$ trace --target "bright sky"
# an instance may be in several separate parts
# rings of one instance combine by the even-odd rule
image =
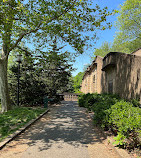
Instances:
[[[116,21],[117,17],[117,15],[115,15],[110,17],[107,19],[113,22],[113,26],[110,30],[98,31],[98,36],[99,38],[96,43],[94,48],[92,48],[89,50],[83,53],[83,54],[76,58],[76,62],[74,63],[73,67],[77,69],[77,70],[72,73],[73,76],[77,75],[78,73],[83,71],[83,69],[84,65],[92,63],[91,62],[91,57],[93,54],[95,48],[99,48],[102,44],[104,41],[113,42],[114,36],[116,31],[117,31],[115,27],[114,26],[114,22]],[[123,4],[125,0],[105,0],[107,1],[103,0],[95,0],[97,4],[101,7],[103,7],[107,6],[110,11],[114,9],[119,9],[121,4]]]

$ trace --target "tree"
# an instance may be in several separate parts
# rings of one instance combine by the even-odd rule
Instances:
[[[117,34],[115,38],[111,47],[111,51],[120,52],[126,53],[129,54],[138,49],[139,47],[140,49],[141,44],[141,40],[138,38],[137,38],[133,40],[128,40],[130,41],[126,40],[126,41],[124,40],[123,42],[123,36],[122,32],[121,32]]]
[[[22,58],[23,58],[20,70],[20,99],[20,104],[23,105],[36,105],[43,102],[43,98],[46,93],[45,85],[44,84],[42,80],[39,80],[38,75],[39,75],[37,69],[36,71],[35,61],[34,57],[31,54],[30,50],[26,50],[26,54],[25,52],[19,52],[22,53]],[[8,75],[9,79],[8,84],[9,82],[9,88],[11,100],[14,105],[16,105],[17,97],[17,84],[18,70],[18,66],[17,64],[13,64],[9,69],[9,73]]]
[[[120,32],[122,32],[122,38],[121,40],[129,41],[130,40],[135,40],[137,38],[141,39],[141,19],[140,21],[141,13],[141,1],[139,0],[126,0],[121,7],[120,12],[119,10],[120,15],[118,17],[117,24],[116,22],[118,29],[119,27]]]
[[[89,31],[93,32],[95,38],[95,29],[97,28],[102,29],[104,24],[102,22],[106,21],[106,17],[109,13],[107,12],[107,8],[101,9],[96,4],[95,8],[90,8],[90,2],[86,0],[61,0],[63,1],[55,0],[46,1],[44,0],[30,0],[25,1],[21,0],[4,0],[0,2],[0,37],[2,52],[0,60],[0,81],[1,85],[2,97],[1,101],[2,103],[2,112],[6,111],[10,108],[9,95],[7,76],[7,69],[8,57],[13,49],[21,47],[21,41],[27,43],[34,43],[35,48],[43,49],[49,41],[51,41],[54,36],[57,36],[58,39],[63,42],[67,42],[68,44],[72,45],[77,52],[82,53],[85,45],[89,39],[88,35],[82,33]]]
[[[73,81],[74,83],[73,88],[74,86],[74,91],[75,93],[79,93],[80,92],[81,82],[82,84],[82,79],[84,75],[84,72],[79,72],[74,78],[73,76]]]
[[[124,52],[125,53],[129,53],[129,54],[139,48],[140,48],[141,42],[141,23],[140,19],[141,13],[141,1],[139,0],[126,0],[121,7],[120,12],[119,10],[120,16],[119,14],[118,18],[116,22],[116,25],[119,30],[116,34],[116,36],[113,43],[112,49],[116,51]]]
[[[68,82],[66,86],[66,90],[62,92],[67,92],[74,93],[74,86],[73,88],[74,83],[72,75],[70,76],[72,77],[70,77]]]
[[[102,47],[98,48],[94,51],[94,55],[103,57],[111,51],[111,44],[105,41],[101,46]]]
[[[71,89],[68,87],[67,86],[70,81],[71,73],[72,69],[73,70],[71,62],[74,60],[70,59],[70,53],[68,52],[61,52],[61,50],[63,47],[58,48],[57,46],[57,42],[56,38],[55,38],[52,45],[50,45],[51,48],[49,49],[52,49],[47,51],[49,52],[45,53],[43,52],[39,57],[39,62],[37,62],[39,73],[42,74],[38,77],[41,78],[38,80],[43,80],[43,81],[46,86],[46,90],[48,94],[48,96],[52,97],[56,95],[59,91],[59,93],[63,93],[64,91],[68,91],[68,88]]]
[[[72,90],[71,86],[72,84],[70,77],[72,69],[72,65],[71,62],[73,61],[70,57],[70,53],[66,52],[60,52],[63,47],[59,48],[57,46],[57,42],[56,37],[54,41],[53,39],[53,44],[50,44],[50,48],[48,48],[48,52],[40,52],[40,53],[37,57],[33,56],[31,50],[26,50],[26,53],[21,51],[23,58],[21,66],[20,75],[20,103],[23,105],[34,105],[34,106],[42,103],[44,95],[48,95],[50,97],[55,97],[57,93],[61,93]],[[10,67],[9,73],[9,80],[10,96],[12,100],[12,103],[16,104],[17,96],[17,77],[18,69],[17,64],[15,64]]]
[[[119,30],[116,34],[116,35],[112,44],[108,43],[109,42],[104,42],[101,47],[96,49],[94,53],[94,55],[98,55],[103,57],[111,51],[114,52],[121,52],[130,54],[131,53],[141,47],[141,23],[140,19],[141,15],[141,1],[139,0],[126,0],[121,7],[120,12],[119,10],[119,15],[116,22],[116,26]]]

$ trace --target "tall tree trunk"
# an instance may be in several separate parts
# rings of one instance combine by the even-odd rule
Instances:
[[[8,57],[6,58],[1,59],[0,64],[0,84],[1,88],[0,86],[1,94],[1,107],[2,107],[1,111],[4,112],[10,109],[10,99],[8,87],[8,82],[7,73]]]

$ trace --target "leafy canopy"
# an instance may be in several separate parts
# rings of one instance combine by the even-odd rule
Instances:
[[[122,6],[121,7],[120,12],[119,10],[120,16],[118,16],[117,25],[119,29],[123,34],[123,39],[128,40],[132,40],[136,38],[140,38],[141,40],[141,1],[139,0],[126,0]]]
[[[73,46],[77,51],[81,53],[83,52],[83,47],[89,43],[85,42],[91,38],[86,34],[89,30],[92,34],[92,38],[95,38],[95,32],[94,32],[96,28],[103,29],[103,27],[110,27],[109,23],[106,24],[106,17],[109,13],[106,7],[102,9],[97,5],[94,7],[91,6],[92,2],[85,0],[79,1],[81,0],[49,0],[51,1],[45,0],[25,0],[27,1],[21,0],[4,0],[0,2],[0,42],[3,47],[6,56],[11,50],[12,50],[19,45],[21,41],[31,43],[36,45],[33,46],[40,48],[45,48],[47,43],[52,40],[53,36],[57,36],[59,40],[60,38],[60,42],[66,42]]]
[[[141,1],[139,0],[126,0],[121,7],[119,11],[119,15],[117,20],[116,23],[116,27],[117,27],[119,31],[115,33],[117,34],[116,35],[112,44],[110,44],[109,42],[105,42],[100,46],[102,47],[98,48],[94,51],[94,55],[98,55],[103,57],[111,51],[127,53],[129,54],[141,47],[141,23],[140,18],[141,20]]]
[[[103,57],[110,52],[111,46],[111,44],[105,41],[101,46],[101,47],[96,49],[94,53],[94,55]]]
[[[73,78],[73,85],[74,91],[75,93],[79,93],[80,91],[82,80],[84,73],[85,72],[80,72],[74,77]]]

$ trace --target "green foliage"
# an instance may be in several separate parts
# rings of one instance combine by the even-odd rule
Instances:
[[[101,95],[98,94],[96,98],[95,97],[96,101],[93,105],[92,108],[92,109],[95,113],[94,118],[94,122],[97,124],[101,124],[102,127],[107,127],[107,123],[108,119],[109,116],[106,114],[106,110],[110,108],[111,106],[117,102],[118,98],[118,96],[114,95],[103,94]]]
[[[129,101],[133,104],[134,107],[141,107],[139,100],[133,99]]]
[[[105,122],[106,120],[107,122],[106,110],[110,108],[118,99],[118,96],[114,95],[102,94],[91,94],[87,93],[89,94],[84,94],[79,97],[79,106],[85,107],[89,109],[87,110],[91,110],[95,112],[94,119],[95,123],[97,124],[101,124],[102,126],[106,125]]]
[[[121,136],[125,136],[120,138],[121,142],[123,142],[125,138],[128,138],[132,135],[130,134],[134,134],[134,140],[138,141],[137,140],[138,133],[139,134],[141,134],[141,109],[137,107],[133,107],[133,104],[129,102],[127,102],[123,100],[121,100],[112,106],[110,110],[108,111],[109,113],[109,122],[112,126],[113,127],[118,129],[118,137]],[[134,142],[134,141],[131,143],[137,143],[134,145],[138,145],[139,142]]]
[[[46,94],[47,95],[51,97],[55,97],[57,93],[61,93],[69,91],[73,90],[72,89],[72,82],[70,78],[72,69],[72,64],[71,66],[72,58],[70,61],[70,54],[71,53],[67,52],[62,53],[60,48],[57,47],[56,41],[55,39],[52,45],[50,45],[50,50],[45,54],[44,52],[38,54],[38,58],[35,58],[30,50],[25,50],[28,52],[26,53],[22,51],[20,53],[24,54],[23,55],[23,59],[21,64],[20,75],[20,103],[24,105],[35,105],[42,104],[43,102],[43,98]],[[13,103],[16,104],[17,96],[17,75],[18,69],[17,65],[12,65],[12,66],[9,70],[9,85],[11,98]]]
[[[85,101],[87,101],[87,98],[92,94],[88,93],[86,94],[81,94],[79,97],[79,98],[78,102],[80,107],[86,107]]]
[[[6,137],[10,134],[11,134],[31,120],[37,118],[37,116],[45,111],[45,109],[39,108],[33,108],[22,107],[18,108],[14,108],[13,110],[9,110],[9,111],[4,113],[0,115],[0,141]]]
[[[141,11],[141,1],[139,0],[126,0],[121,7],[119,11],[119,15],[117,21],[116,20],[116,25],[119,30],[116,34],[116,36],[113,43],[112,49],[113,51],[117,51],[126,53],[130,53],[140,48],[141,42],[140,37],[141,39],[141,27],[140,29],[141,23],[140,19]]]
[[[125,141],[126,137],[120,133],[118,133],[117,137],[113,138],[115,139],[115,142],[113,144],[119,145],[122,146],[124,145],[125,147]]]
[[[65,92],[70,91],[72,90],[70,86],[72,85],[71,75],[72,69],[73,71],[72,64],[73,61],[70,54],[68,51],[62,52],[62,49],[63,47],[58,48],[57,46],[57,42],[56,38],[55,38],[52,45],[50,45],[50,50],[48,50],[45,55],[45,53],[41,53],[40,57],[37,63],[36,64],[41,66],[37,67],[37,70],[40,75],[39,76],[39,80],[43,81],[46,87],[46,92],[50,97],[54,97],[57,93],[61,93]]]
[[[76,93],[80,93],[80,91],[82,80],[84,73],[85,72],[80,72],[74,77],[73,78],[73,84],[74,92]]]
[[[29,53],[28,55],[22,52],[23,54],[23,58],[20,70],[20,91],[19,89],[20,95],[20,104],[27,105],[35,105],[40,104],[43,102],[43,98],[46,93],[45,89],[45,85],[42,80],[37,79],[39,78],[39,74],[34,65],[35,61],[33,57]],[[9,75],[8,73],[9,83],[9,88],[11,100],[14,105],[16,105],[17,97],[17,88],[18,66],[17,64],[13,64],[9,69]]]
[[[49,41],[55,36],[59,38],[61,42],[66,42],[73,46],[76,50],[82,53],[84,47],[86,43],[86,41],[90,39],[87,35],[81,33],[89,31],[93,34],[92,36],[94,39],[95,34],[94,30],[97,28],[102,30],[103,27],[108,28],[111,26],[108,22],[106,24],[106,17],[110,14],[107,10],[108,8],[106,7],[102,9],[96,4],[90,5],[93,3],[90,1],[84,0],[80,2],[79,0],[75,1],[71,0],[69,2],[66,0],[61,1],[55,0],[48,1],[40,0],[24,1],[26,2],[20,1],[13,0],[9,1],[0,1],[0,11],[1,9],[0,16],[0,39],[2,39],[2,44],[10,44],[8,50],[9,52],[13,49],[18,46],[21,41],[26,39],[34,43],[36,48],[42,47],[44,45]]]
[[[94,51],[94,55],[103,57],[111,51],[111,44],[105,41],[101,46],[102,47],[98,48]]]
[[[119,29],[122,33],[123,38],[121,39],[130,40],[134,40],[135,38],[139,38],[140,40],[141,36],[141,23],[140,19],[141,13],[141,1],[139,0],[126,0],[121,7],[120,12],[119,10],[120,15],[118,17],[117,25]]]
[[[141,143],[139,137],[141,137],[141,110],[138,106],[138,101],[134,100],[131,101],[133,102],[128,102],[120,99],[119,97],[115,95],[103,94],[84,94],[79,97],[79,106],[85,107],[89,110],[95,111],[94,112],[94,123],[99,125],[107,129],[111,129],[113,131],[117,134],[117,137],[115,138],[116,142],[115,143],[119,145],[129,145],[133,147],[136,147],[141,145]],[[126,140],[130,140],[130,144],[128,141]]]
[[[76,0],[60,0],[49,0],[51,1],[39,0],[24,1],[16,0],[4,0],[0,2],[0,50],[2,47],[2,52],[0,60],[1,67],[5,78],[1,82],[1,86],[8,85],[7,80],[7,69],[8,57],[14,49],[18,49],[26,51],[26,47],[33,45],[32,46],[32,55],[36,55],[44,50],[45,50],[44,54],[46,55],[47,49],[46,49],[50,42],[56,37],[59,41],[59,45],[70,45],[74,49],[76,53],[83,53],[84,49],[94,43],[93,41],[96,37],[96,29],[103,30],[103,27],[108,28],[112,27],[110,23],[106,22],[106,19],[110,14],[107,7],[101,9],[97,4],[93,5],[92,1],[82,0],[84,1]],[[4,86],[5,91],[2,91],[2,111],[7,111],[10,107],[8,90],[8,86]],[[26,43],[25,46],[22,46],[21,42]],[[88,33],[92,33],[89,36]]]
[[[111,43],[106,42],[106,41],[98,48],[94,51],[94,55],[97,55],[103,57],[110,52],[121,52],[129,54],[135,51],[140,48],[141,44],[141,22],[140,18],[141,14],[141,1],[139,0],[126,0],[123,4],[118,12],[119,14],[118,18],[116,22],[116,27],[118,28],[118,32],[117,32],[113,42]]]

